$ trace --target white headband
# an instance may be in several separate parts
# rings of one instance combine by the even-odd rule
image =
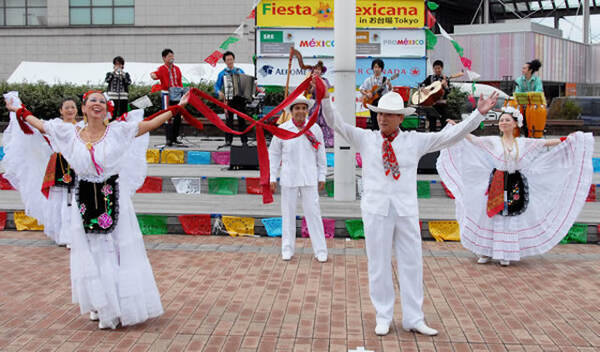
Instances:
[[[504,107],[502,108],[502,112],[510,115],[517,120],[517,125],[520,129],[523,125],[523,116],[520,111],[520,110],[515,108],[511,106],[507,106],[509,107]]]

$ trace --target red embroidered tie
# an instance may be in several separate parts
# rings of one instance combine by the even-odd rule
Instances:
[[[398,180],[400,176],[399,166],[392,146],[393,141],[399,133],[399,130],[398,130],[386,137],[382,132],[383,142],[382,148],[383,158],[383,163],[386,177],[391,173],[394,179]]]
[[[314,134],[309,130],[311,129],[307,129],[304,134],[315,149],[317,151],[320,144],[320,143],[316,138]],[[304,122],[298,122],[292,118],[292,120],[295,126],[301,131],[303,127],[304,129]]]

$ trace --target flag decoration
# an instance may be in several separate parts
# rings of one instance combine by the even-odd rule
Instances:
[[[228,151],[222,151],[220,152],[213,152],[212,151],[211,156],[213,163],[221,165],[229,165],[230,163],[230,152]]]
[[[335,219],[323,218],[322,219],[324,230],[325,238],[333,238],[335,233]],[[307,225],[306,218],[303,217],[302,223],[301,226],[301,233],[302,237],[306,238],[310,237],[310,234]]]
[[[170,179],[175,188],[177,193],[182,194],[201,194],[201,178],[184,178],[174,177]]]
[[[334,167],[334,153],[330,152],[328,153],[326,153],[326,161],[327,167]]]
[[[14,188],[6,178],[5,179],[2,173],[0,173],[0,190],[15,190]]]
[[[435,34],[428,28],[425,29],[426,39],[426,50],[433,50],[435,47],[437,43],[437,38]]]
[[[6,225],[7,215],[7,213],[5,212],[0,212],[0,231],[4,230]]]
[[[350,237],[353,239],[357,239],[364,238],[364,227],[362,219],[349,219],[345,221],[345,225]]]
[[[35,218],[27,216],[24,211],[19,211],[14,213],[14,221],[17,231],[43,231],[44,229],[43,225],[38,224],[37,220]]]
[[[421,181],[417,181],[417,194],[418,198],[431,198],[430,182],[425,180],[419,180]]]
[[[249,194],[255,194],[259,195],[262,194],[262,187],[260,184],[260,178],[256,178],[248,177],[249,178],[245,178],[246,184],[246,193]]]
[[[328,179],[330,180],[326,180],[325,188],[327,193],[328,198],[329,197],[333,197],[334,195],[334,180],[332,179]]]
[[[143,235],[156,235],[167,234],[167,216],[151,215],[137,215],[138,222],[141,231]]]
[[[588,226],[587,224],[575,223],[568,232],[565,236],[560,242],[560,244],[573,243],[587,243]]]
[[[439,5],[437,3],[429,1],[427,1],[427,6],[429,10],[434,11],[438,9],[439,7]]]
[[[232,177],[215,177],[213,178],[208,178],[208,184],[209,194],[228,195],[234,195],[238,194],[238,178]]]
[[[218,62],[223,56],[223,52],[219,51],[220,50],[215,50],[214,52],[210,54],[207,58],[204,59],[205,62],[209,64],[213,67],[215,67]]]
[[[276,218],[265,218],[261,219],[261,221],[265,228],[268,237],[281,237],[282,235],[282,220],[281,216]]]
[[[146,162],[150,164],[160,163],[160,151],[157,149],[148,149],[146,152]]]
[[[189,151],[187,154],[187,163],[190,164],[202,165],[211,163],[211,153],[206,151]]]
[[[588,196],[586,200],[586,202],[595,202],[596,200],[596,186],[595,184],[591,184]]]
[[[210,214],[200,214],[196,215],[181,215],[177,217],[183,229],[185,234],[192,235],[211,235],[211,218]]]
[[[458,222],[454,221],[429,221],[429,231],[432,236],[437,242],[450,241],[460,241],[460,230]]]
[[[163,181],[161,177],[147,176],[143,184],[136,192],[137,193],[161,193],[162,191],[163,185]]]
[[[227,216],[223,216],[222,220],[229,235],[233,237],[238,236],[254,236],[254,218],[246,217]]]
[[[0,146],[0,161],[2,160],[5,154],[4,151],[3,146]]]
[[[166,164],[183,164],[185,161],[185,155],[183,150],[167,149],[166,149],[162,151],[161,158],[161,163]]]

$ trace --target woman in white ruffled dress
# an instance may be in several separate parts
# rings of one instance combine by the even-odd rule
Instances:
[[[150,121],[126,118],[126,122],[107,123],[107,100],[101,92],[90,92],[84,97],[82,111],[87,121],[85,127],[81,128],[57,120],[47,121],[39,120],[24,108],[20,108],[7,101],[7,108],[16,113],[17,119],[47,135],[53,149],[63,155],[77,174],[77,184],[71,214],[71,274],[73,303],[79,303],[81,314],[90,313],[90,319],[99,321],[99,328],[116,328],[119,324],[126,326],[140,323],[163,313],[160,297],[146,252],[131,198],[135,191],[142,183],[146,173],[145,155],[148,142],[148,132],[159,127],[187,104],[188,95],[184,96],[178,106],[171,107]],[[145,143],[140,143],[138,135],[146,138]],[[131,111],[128,115],[137,114]]]
[[[499,121],[500,136],[477,137],[472,135],[451,147],[443,150],[437,162],[437,170],[442,180],[455,197],[456,217],[460,226],[461,243],[466,248],[479,256],[478,263],[485,264],[492,259],[499,260],[502,266],[507,266],[512,261],[518,261],[523,257],[542,254],[550,250],[567,234],[583,207],[591,185],[593,172],[592,159],[594,140],[591,133],[574,132],[566,138],[550,139],[514,138],[514,131],[522,125],[522,115],[518,110],[510,107],[504,109]]]

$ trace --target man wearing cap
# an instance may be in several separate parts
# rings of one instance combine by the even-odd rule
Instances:
[[[326,167],[326,157],[322,132],[319,126],[315,124],[302,136],[284,141],[274,135],[269,148],[269,155],[271,167],[270,179],[271,190],[275,192],[277,181],[277,175],[281,167],[280,181],[281,187],[282,235],[282,259],[286,261],[290,260],[294,254],[295,248],[296,226],[296,208],[298,193],[302,199],[303,210],[315,256],[319,262],[327,262],[327,250],[319,202],[319,191],[325,187]],[[299,96],[290,105],[288,110],[293,117],[289,120],[278,127],[296,133],[305,127],[307,113],[314,103],[303,96]]]
[[[329,99],[323,99],[323,112],[327,123],[360,153],[362,158],[363,188],[361,206],[367,254],[370,297],[376,311],[376,335],[387,335],[392,322],[395,297],[391,261],[393,252],[396,257],[402,309],[402,329],[432,336],[439,332],[426,325],[422,308],[423,300],[423,266],[416,186],[418,162],[422,155],[447,147],[459,141],[478,126],[486,114],[496,104],[496,93],[487,99],[480,98],[477,109],[464,121],[437,133],[418,133],[414,131],[406,132],[399,129],[405,115],[412,114],[416,109],[405,107],[401,95],[391,91],[381,98],[377,107],[369,105],[369,109],[376,112],[380,131],[365,130],[346,123],[332,105]]]

